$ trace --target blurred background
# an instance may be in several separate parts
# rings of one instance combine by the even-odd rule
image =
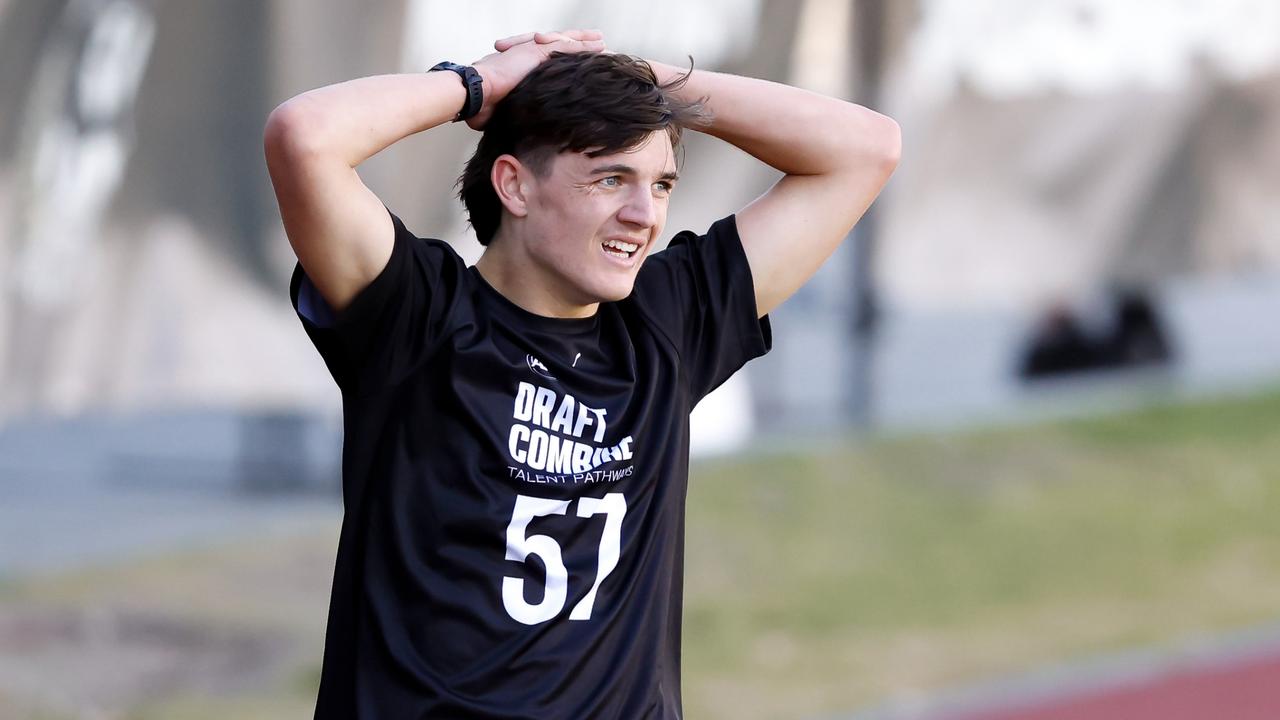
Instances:
[[[1280,146],[1280,5],[1268,0],[652,0],[647,3],[270,0],[0,0],[0,718],[309,718],[314,702],[339,522],[340,395],[288,303],[293,263],[261,155],[262,124],[275,105],[305,90],[365,75],[422,71],[444,58],[467,63],[489,53],[494,39],[532,29],[600,27],[613,51],[793,84],[874,107],[902,124],[904,157],[885,193],[817,277],[772,315],[776,344],[695,411],[685,630],[685,699],[689,717],[878,718],[1111,717],[1256,717],[1280,717],[1280,476]],[[362,179],[419,235],[446,238],[471,262],[480,255],[453,187],[478,135],[453,124],[404,140],[360,167]],[[692,133],[667,228],[702,230],[765,191],[779,174],[728,145]]]

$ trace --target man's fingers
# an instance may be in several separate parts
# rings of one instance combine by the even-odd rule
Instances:
[[[535,32],[528,32],[501,39],[495,42],[494,46],[497,51],[502,52],[511,47],[534,39]]]
[[[605,44],[603,40],[590,40],[582,41],[565,38],[541,46],[548,52],[556,51],[569,53],[584,52],[596,52],[605,50]]]
[[[553,42],[559,40],[577,40],[581,41],[598,40],[604,40],[604,33],[594,29],[558,29],[558,31],[550,32],[542,32],[534,33],[535,39],[539,42]]]
[[[527,33],[497,40],[494,44],[495,51],[502,53],[514,47],[531,41],[540,46],[547,46],[546,51],[554,50],[564,52],[600,52],[606,49],[601,32],[592,30],[573,30],[563,32]]]
[[[568,30],[544,32],[535,33],[535,40],[541,44],[547,44],[557,41],[567,39],[579,41],[584,41],[603,40],[603,32],[593,29],[570,29]]]
[[[551,44],[567,40],[582,42],[603,41],[603,35],[602,31],[591,29],[571,29],[562,31],[528,32],[498,40],[494,43],[494,47],[498,52],[503,52],[512,47],[531,41],[541,44]],[[589,49],[603,49],[593,47]]]
[[[561,31],[561,34],[571,39],[580,41],[603,40],[603,34],[600,30],[590,29],[574,29]]]

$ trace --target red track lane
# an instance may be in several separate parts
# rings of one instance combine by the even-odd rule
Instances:
[[[1280,717],[1280,653],[1229,662],[1210,667],[1179,670],[1140,682],[1025,705],[1015,709],[1005,709],[958,716],[952,720],[1275,720]]]

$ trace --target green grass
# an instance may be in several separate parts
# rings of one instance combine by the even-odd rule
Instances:
[[[844,712],[902,694],[918,693],[1080,656],[1272,621],[1280,616],[1280,401],[1279,390],[1243,399],[1152,409],[1104,418],[963,433],[875,439],[797,453],[775,453],[694,466],[688,515],[684,647],[684,686],[687,715],[696,718],[792,718]],[[10,604],[139,605],[199,622],[293,633],[302,648],[272,687],[216,699],[181,692],[148,699],[125,716],[134,720],[309,717],[314,697],[335,535],[331,532],[279,547],[250,543],[205,554],[111,568],[35,583],[0,593],[0,611]]]
[[[1153,409],[1115,417],[964,434],[875,440],[803,455],[784,454],[699,466],[690,494],[685,635],[686,700],[692,717],[783,717],[828,712],[1067,657],[1274,619],[1280,609],[1280,393],[1248,399]]]

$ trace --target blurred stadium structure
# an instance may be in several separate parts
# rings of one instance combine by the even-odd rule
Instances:
[[[289,307],[286,290],[293,259],[276,212],[261,153],[261,125],[274,105],[307,89],[363,75],[424,69],[443,57],[466,62],[484,55],[494,38],[532,28],[601,27],[612,48],[677,64],[690,54],[698,66],[783,81],[870,104],[901,121],[906,149],[900,169],[872,214],[815,279],[774,314],[775,348],[698,410],[701,449],[734,448],[752,433],[781,436],[984,422],[1130,405],[1165,396],[1249,389],[1280,377],[1280,326],[1265,320],[1280,307],[1280,40],[1280,5],[1269,0],[1035,0],[716,0],[644,3],[273,0],[0,0],[0,493],[0,573],[72,561],[119,529],[78,516],[60,521],[98,538],[40,554],[22,539],[64,530],[40,513],[93,483],[140,477],[155,488],[332,494],[337,482],[339,395]],[[365,182],[419,234],[449,239],[472,261],[480,254],[452,188],[476,135],[452,125],[406,140],[360,168]],[[704,227],[763,192],[777,174],[730,147],[694,134],[668,231]]]

